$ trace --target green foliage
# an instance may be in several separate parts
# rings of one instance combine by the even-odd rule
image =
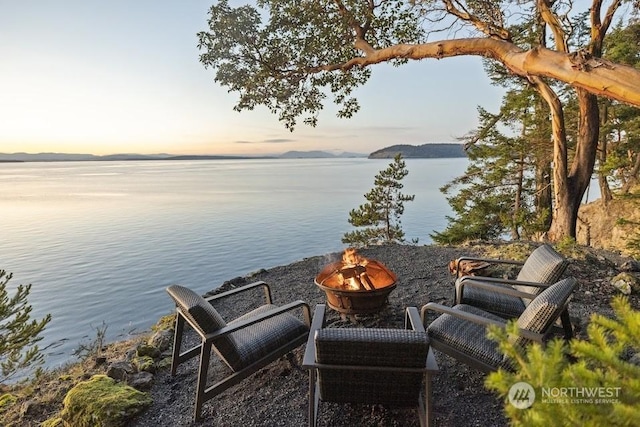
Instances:
[[[631,235],[628,239],[625,246],[628,251],[629,251],[630,255],[637,259],[640,259],[640,231],[637,231]]]
[[[400,218],[404,211],[404,202],[414,200],[414,195],[405,195],[401,193],[403,185],[400,181],[409,173],[401,155],[397,153],[393,162],[389,164],[388,168],[379,172],[375,177],[374,183],[375,187],[365,194],[367,202],[356,209],[350,210],[348,222],[355,227],[361,227],[362,229],[345,233],[341,242],[357,246],[363,246],[388,242],[404,242],[404,233],[401,227]]]
[[[265,106],[291,130],[295,127],[297,118],[301,116],[306,124],[314,126],[327,94],[331,92],[334,96],[333,101],[339,106],[338,117],[350,118],[359,108],[358,102],[352,95],[353,90],[368,81],[370,70],[357,67],[345,72],[333,72],[321,67],[330,64],[342,64],[359,55],[352,42],[352,22],[368,22],[367,42],[377,49],[400,43],[416,42],[424,37],[418,21],[407,2],[400,0],[391,0],[373,3],[350,0],[343,1],[346,8],[341,10],[333,0],[302,1],[298,0],[258,0],[255,7],[247,5],[235,8],[230,7],[227,0],[221,0],[210,8],[209,29],[198,34],[201,64],[216,71],[215,81],[239,94],[239,100],[234,109],[238,111],[251,110],[260,105]],[[339,71],[341,66],[337,65],[332,70]]]
[[[32,307],[26,302],[32,285],[19,285],[13,296],[9,297],[7,286],[12,276],[0,269],[0,384],[10,379],[19,373],[42,364],[43,357],[36,343],[42,339],[39,335],[52,318],[49,314],[39,321],[30,319]]]
[[[625,193],[639,181],[640,149],[640,109],[619,102],[615,102],[607,99],[600,99],[599,103],[603,120],[600,131],[602,143],[606,145],[600,148],[598,171],[601,176],[605,177],[608,185],[619,188]],[[604,57],[612,61],[628,65],[640,69],[640,22],[636,21],[624,26],[620,25],[613,29],[605,40]]]
[[[548,228],[550,209],[549,181],[551,156],[549,141],[548,117],[540,118],[536,109],[537,96],[527,88],[520,87],[508,92],[498,114],[492,114],[479,107],[480,124],[477,130],[465,138],[468,147],[467,152],[470,162],[464,174],[441,188],[441,192],[445,194],[455,216],[447,216],[448,224],[447,229],[430,235],[434,241],[441,244],[456,244],[475,239],[490,240],[509,234],[513,239],[529,238]],[[499,128],[511,127],[511,133],[517,133],[521,136],[508,136]]]
[[[498,341],[502,353],[514,360],[517,368],[515,374],[500,370],[489,375],[486,380],[487,387],[498,392],[505,400],[505,411],[514,426],[541,426],[556,425],[560,419],[564,425],[598,426],[604,425],[621,426],[635,426],[640,416],[640,366],[629,359],[640,355],[640,311],[632,309],[627,299],[617,296],[611,303],[617,319],[611,319],[599,314],[593,315],[587,330],[588,340],[573,339],[568,345],[560,339],[552,340],[545,348],[536,343],[529,346],[526,351],[513,345],[509,337],[518,332],[514,322],[506,331],[491,327],[489,336]],[[507,400],[511,386],[519,382],[527,382],[534,388],[536,399],[529,409],[518,409]],[[561,402],[549,402],[558,398],[557,391],[571,393],[571,388],[582,390],[584,394],[560,397]],[[555,395],[548,390],[556,390]],[[603,393],[594,397],[593,393]]]

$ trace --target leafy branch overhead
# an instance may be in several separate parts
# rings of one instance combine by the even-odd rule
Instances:
[[[198,33],[201,63],[215,70],[215,81],[240,95],[235,110],[250,110],[263,104],[292,131],[301,116],[306,124],[315,125],[329,91],[339,108],[338,116],[348,118],[358,111],[359,105],[353,94],[354,89],[366,82],[370,75],[369,66],[382,62],[403,63],[410,59],[441,58],[464,55],[480,56],[497,60],[511,73],[533,81],[535,77],[545,77],[564,82],[592,93],[640,106],[640,70],[593,56],[584,51],[568,52],[561,11],[552,11],[550,6],[563,7],[563,2],[523,2],[523,14],[506,14],[513,2],[429,0],[256,0],[256,7],[249,5],[230,7],[228,0],[222,0],[213,5],[209,11],[208,30]],[[513,42],[519,23],[509,22],[509,16],[526,16],[526,6],[535,5],[556,36],[562,39],[555,51],[540,45]],[[427,36],[436,34],[458,34],[460,29],[472,37],[427,41]],[[610,6],[601,23],[601,28],[607,28],[615,12],[624,1],[616,1]],[[597,12],[602,9],[602,1],[593,1],[598,4]],[[636,11],[638,5],[628,6]]]

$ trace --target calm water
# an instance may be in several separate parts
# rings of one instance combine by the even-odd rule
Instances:
[[[74,348],[95,338],[97,328],[107,325],[107,339],[120,339],[147,329],[161,316],[174,310],[163,288],[172,283],[181,283],[203,293],[219,286],[225,281],[264,268],[287,264],[303,258],[342,250],[341,235],[352,229],[347,220],[349,211],[365,201],[363,196],[373,185],[374,175],[389,164],[390,160],[344,159],[336,160],[310,159],[303,160],[146,161],[142,162],[83,162],[0,164],[0,216],[2,223],[0,242],[0,268],[15,273],[9,289],[21,284],[33,284],[30,299],[36,319],[50,312],[53,317],[39,346],[46,347],[47,366],[55,367],[71,359]],[[410,173],[404,180],[404,194],[416,194],[415,201],[406,203],[402,224],[408,240],[418,237],[421,244],[430,243],[429,232],[444,229],[450,209],[439,187],[464,171],[467,159],[411,159],[406,162]]]

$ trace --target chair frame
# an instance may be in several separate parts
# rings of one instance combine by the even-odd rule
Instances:
[[[180,308],[176,307],[175,333],[174,338],[171,369],[171,375],[175,376],[178,366],[182,363],[200,354],[200,359],[197,383],[195,412],[194,417],[196,421],[200,420],[203,404],[207,401],[231,387],[239,383],[244,379],[296,348],[307,340],[308,331],[288,343],[281,346],[262,358],[240,370],[236,371],[207,388],[207,376],[212,348],[219,356],[220,354],[213,344],[215,339],[247,327],[280,314],[298,309],[302,309],[304,323],[308,326],[310,325],[310,309],[308,304],[300,299],[278,307],[273,310],[220,329],[213,333],[203,334],[198,326],[193,324],[189,318],[183,314]],[[205,298],[206,301],[210,303],[260,287],[264,289],[265,304],[272,304],[272,297],[271,290],[268,284],[262,281],[258,281],[235,289]],[[182,340],[185,324],[189,325],[201,337],[201,343],[181,353]]]
[[[504,329],[507,325],[508,319],[503,322],[459,310],[440,304],[429,302],[421,308],[420,316],[423,326],[426,320],[426,315],[428,311],[432,311],[451,315],[455,317],[481,325],[487,326],[494,325]],[[434,348],[459,360],[466,364],[484,372],[492,372],[498,369],[496,366],[485,363],[470,356],[438,340],[430,339],[430,345]],[[546,342],[554,330],[553,323],[542,333],[538,333],[525,329],[519,328],[518,332],[520,336],[535,342],[542,343]],[[500,291],[509,295],[532,300],[537,296],[510,288],[500,287]],[[491,284],[480,281],[469,281],[468,285],[488,290],[495,291],[496,286]],[[565,301],[559,317],[561,317],[567,313],[567,309],[571,296]]]
[[[308,414],[309,426],[315,427],[318,416],[320,401],[320,395],[318,379],[318,371],[336,369],[347,370],[370,371],[374,375],[376,371],[397,372],[409,372],[424,373],[424,387],[421,393],[422,397],[418,399],[418,410],[421,427],[432,426],[432,375],[440,370],[430,345],[424,368],[383,367],[379,366],[347,365],[328,364],[318,363],[315,358],[316,350],[315,336],[317,331],[325,327],[325,304],[317,304],[315,310],[306,347],[302,366],[309,370],[309,410]],[[424,324],[416,307],[408,307],[405,312],[405,329],[410,329],[419,332],[425,332]]]

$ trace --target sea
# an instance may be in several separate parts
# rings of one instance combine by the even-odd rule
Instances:
[[[45,368],[55,368],[77,359],[78,350],[91,343],[103,332],[106,341],[126,339],[148,330],[161,316],[171,313],[174,308],[164,288],[177,282],[204,294],[229,280],[259,270],[287,264],[313,256],[343,251],[346,246],[340,241],[343,234],[354,229],[348,222],[349,211],[366,202],[364,196],[374,185],[374,176],[389,165],[389,159],[333,158],[329,159],[271,159],[49,162],[0,163],[0,268],[14,274],[8,286],[10,296],[19,284],[32,284],[28,302],[33,307],[32,318],[39,319],[50,313],[53,317],[38,343],[45,355]],[[403,180],[403,194],[415,195],[415,201],[406,202],[401,224],[407,240],[430,245],[430,233],[445,229],[451,210],[439,188],[464,172],[469,161],[465,158],[446,159],[405,159],[409,173]]]

